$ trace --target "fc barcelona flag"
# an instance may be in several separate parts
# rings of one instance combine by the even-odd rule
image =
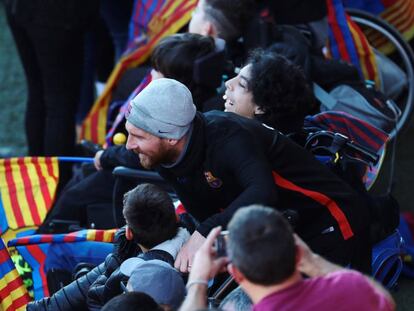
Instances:
[[[22,157],[18,158],[0,159],[0,192],[1,196],[0,205],[0,235],[4,237],[4,235],[9,229],[14,230],[37,227],[42,223],[53,202],[58,182],[58,163],[57,158],[33,157]]]
[[[34,298],[37,300],[49,296],[49,294],[45,270],[45,262],[51,243],[67,243],[89,241],[106,242],[110,243],[113,241],[115,233],[118,229],[100,230],[89,229],[65,234],[43,234],[24,236],[13,239],[8,242],[8,247],[16,246],[19,253],[32,269],[32,274]]]
[[[4,244],[2,239],[0,237],[0,311],[6,311],[25,310],[27,304],[31,299],[24,285],[22,280],[17,271],[7,249]]]
[[[378,70],[375,58],[374,52],[363,32],[361,30],[350,18],[345,11],[342,0],[327,0],[328,14],[328,22],[330,27],[329,36],[329,43],[328,45],[330,56],[334,58],[341,59],[353,64],[357,68],[364,79],[375,81],[376,85],[379,85],[379,79]]]
[[[9,247],[14,246],[29,245],[47,243],[62,243],[81,242],[88,241],[103,242],[112,243],[117,229],[100,230],[94,229],[87,229],[74,232],[61,234],[41,234],[19,237],[9,241],[8,244]]]
[[[153,16],[148,26],[148,39],[146,43],[135,50],[132,53],[122,57],[111,74],[107,82],[104,90],[100,97],[97,99],[88,115],[85,119],[82,127],[81,138],[89,140],[101,144],[105,144],[107,114],[108,108],[112,98],[112,91],[125,71],[129,68],[135,67],[147,60],[156,44],[163,38],[167,36],[175,33],[190,21],[192,11],[196,8],[197,0],[166,0],[158,11]]]

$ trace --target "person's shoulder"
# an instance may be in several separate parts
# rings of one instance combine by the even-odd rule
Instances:
[[[373,281],[370,281],[368,277],[360,273],[360,272],[348,269],[338,270],[323,277],[318,278],[320,282],[326,290],[331,292],[332,297],[338,297],[335,299],[340,300],[341,298],[353,298],[346,303],[350,305],[355,305],[367,310],[393,310],[392,304],[383,292],[378,287],[374,286]]]

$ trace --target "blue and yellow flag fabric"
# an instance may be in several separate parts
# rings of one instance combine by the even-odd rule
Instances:
[[[14,264],[10,257],[9,253],[2,239],[0,237],[0,311],[5,311],[26,310],[26,305],[31,299],[27,291],[19,274],[16,269]]]

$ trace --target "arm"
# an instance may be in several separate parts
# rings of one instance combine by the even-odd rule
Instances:
[[[298,248],[301,254],[301,259],[298,268],[300,272],[310,277],[318,277],[325,276],[329,274],[337,271],[346,270],[345,268],[330,262],[317,254],[313,253],[309,247],[295,234],[295,241]],[[372,278],[364,275],[360,274],[370,285],[371,287],[386,298],[390,303],[393,309],[395,308],[395,304],[391,296],[385,288],[379,283]]]
[[[212,228],[219,226],[226,227],[231,218],[238,208],[252,204],[260,204],[274,206],[277,199],[276,187],[273,179],[271,167],[269,161],[259,146],[248,136],[238,135],[231,140],[223,142],[220,146],[220,152],[214,150],[206,157],[213,157],[214,166],[219,168],[220,171],[225,172],[229,175],[234,176],[233,182],[239,185],[242,191],[224,211],[213,215],[200,224],[187,243],[182,248],[175,262],[175,267],[184,273],[188,271],[188,267],[191,266],[194,254],[204,242],[205,238]]]
[[[217,273],[226,269],[226,265],[229,260],[225,257],[221,257],[217,258],[215,250],[213,246],[217,236],[221,233],[221,228],[219,227],[213,229],[207,237],[205,241],[195,255],[192,268],[187,283],[187,295],[179,311],[189,311],[201,309],[206,307],[207,293],[207,285],[209,280],[215,277]]]
[[[94,164],[97,169],[109,169],[113,168],[117,166],[125,166],[131,168],[141,168],[138,156],[132,151],[126,149],[124,145],[120,146],[113,146],[106,148],[108,149],[102,150],[97,152],[94,158]]]
[[[271,206],[275,206],[277,199],[277,191],[272,173],[271,163],[264,153],[261,146],[252,141],[251,137],[239,135],[220,145],[220,151],[217,150],[209,156],[216,156],[214,166],[234,177],[234,183],[238,184],[242,190],[238,196],[222,212],[213,215],[200,224],[197,230],[201,235],[206,236],[213,227],[221,225],[224,229],[238,208],[252,204],[261,204]]]

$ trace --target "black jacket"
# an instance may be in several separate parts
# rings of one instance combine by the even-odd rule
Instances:
[[[196,229],[205,237],[213,227],[220,225],[225,227],[236,210],[241,207],[256,203],[275,207],[280,210],[292,209],[298,211],[299,219],[297,231],[305,240],[330,226],[340,229],[343,239],[347,240],[354,235],[354,226],[360,226],[358,209],[361,208],[358,196],[349,186],[326,167],[320,163],[307,151],[278,132],[259,123],[230,113],[212,111],[203,115],[198,113],[194,122],[189,144],[182,160],[172,167],[159,167],[158,172],[173,186],[186,209],[202,223]]]

